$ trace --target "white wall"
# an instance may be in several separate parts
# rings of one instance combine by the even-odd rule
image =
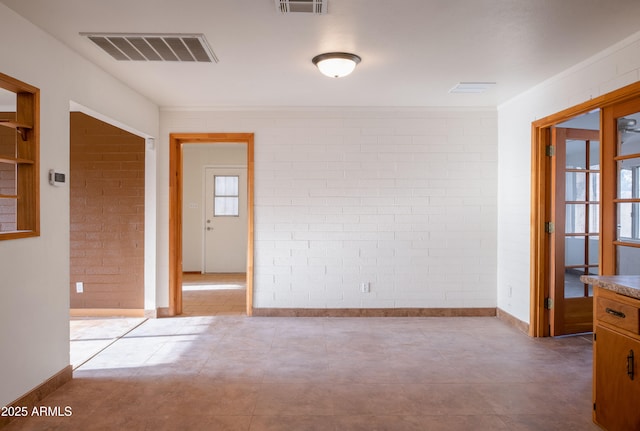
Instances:
[[[286,110],[161,111],[162,147],[159,151],[159,192],[164,198],[168,193],[168,135],[172,132],[255,132],[255,307],[337,308],[346,307],[494,307],[496,275],[496,193],[497,185],[496,114],[494,110],[416,109],[301,109]],[[359,282],[371,281],[371,293],[360,294]],[[167,247],[169,234],[167,230],[158,237],[159,248]],[[158,224],[168,227],[168,217],[164,213]],[[168,255],[163,255],[160,264],[166,267]],[[166,200],[159,205],[169,208]],[[158,284],[167,285],[166,278]]]
[[[203,270],[203,210],[204,206],[203,173],[206,166],[247,166],[246,145],[240,144],[195,144],[183,146],[183,210],[182,214],[183,222],[183,271],[195,271],[199,272]],[[246,244],[246,229],[243,235]]]
[[[20,43],[0,43],[0,72],[40,88],[41,92],[41,164],[40,181],[41,237],[0,242],[0,405],[4,405],[18,398],[69,365],[69,187],[52,188],[48,185],[46,172],[53,167],[69,173],[69,107],[72,100],[152,136],[157,136],[158,122],[157,107],[77,55],[0,3],[0,40]]]
[[[593,57],[498,107],[499,178],[498,187],[498,307],[529,323],[530,291],[529,281],[530,271],[530,216],[531,122],[638,81],[640,77],[640,32]]]

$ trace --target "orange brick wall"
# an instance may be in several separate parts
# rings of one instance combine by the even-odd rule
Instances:
[[[81,113],[71,113],[70,173],[69,178],[71,204],[71,308],[103,308],[144,309],[144,164],[145,148],[144,139],[112,126]],[[76,282],[84,282],[84,293],[76,293]]]

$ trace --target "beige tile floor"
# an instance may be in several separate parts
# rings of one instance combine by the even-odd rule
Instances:
[[[108,318],[91,318],[72,318],[70,322],[70,360],[74,369],[78,367],[106,348],[122,336],[146,320],[145,318],[124,318],[120,317]]]
[[[246,313],[246,273],[226,273],[224,274],[183,274],[183,316],[241,315]],[[116,317],[106,318],[84,317],[75,317],[70,319],[70,360],[74,370],[118,339],[145,321],[145,318],[132,318]]]
[[[75,371],[73,380],[45,399],[42,405],[72,407],[72,417],[32,417],[13,422],[5,430],[250,430],[368,430],[509,430],[580,431],[600,429],[591,423],[591,380],[592,346],[588,337],[532,339],[494,318],[251,318],[240,314],[192,315],[167,319],[150,319],[125,335]]]

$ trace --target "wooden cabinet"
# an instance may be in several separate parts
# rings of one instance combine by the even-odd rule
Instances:
[[[603,288],[595,287],[594,324],[595,335],[594,350],[594,367],[593,390],[594,408],[593,415],[594,421],[608,431],[625,431],[640,430],[640,300],[621,295]]]

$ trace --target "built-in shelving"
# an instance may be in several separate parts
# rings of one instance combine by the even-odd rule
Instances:
[[[23,141],[27,141],[27,133],[32,129],[32,125],[11,120],[5,119],[0,119],[0,126],[12,128],[16,130],[20,135]]]
[[[20,123],[12,120],[4,119],[0,119],[0,125],[7,127],[18,129],[19,128],[29,129],[29,131],[32,127],[31,125],[24,123]]]
[[[3,150],[0,156],[0,164],[4,170],[14,173],[9,178],[14,177],[14,184],[3,187],[0,197],[3,207],[4,218],[11,221],[0,225],[0,240],[11,240],[36,236],[40,235],[40,202],[39,159],[40,147],[39,142],[40,106],[39,89],[9,76],[0,73],[0,89],[15,95],[15,104],[10,112],[0,112],[0,135]]]
[[[34,164],[34,161],[29,159],[19,158],[10,157],[4,156],[0,156],[0,163],[15,164]]]

